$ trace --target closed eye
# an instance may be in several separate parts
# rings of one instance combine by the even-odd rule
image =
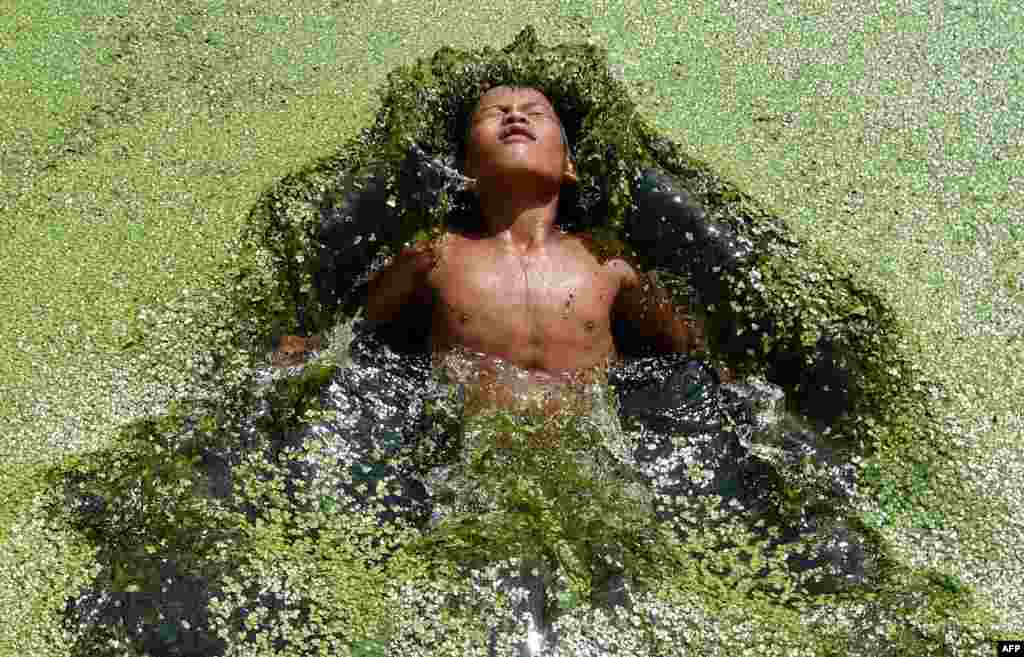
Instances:
[[[508,106],[492,106],[485,108],[479,112],[481,116],[489,117],[490,116],[496,116],[507,113],[511,107]],[[537,117],[544,117],[549,114],[543,109],[533,109],[525,112],[528,116]],[[530,105],[525,106],[530,108]]]
[[[505,110],[496,110],[488,110],[482,113],[484,117],[495,116],[500,116],[508,112]],[[540,117],[547,116],[546,112],[540,111],[531,111],[525,113],[529,116],[536,117]]]

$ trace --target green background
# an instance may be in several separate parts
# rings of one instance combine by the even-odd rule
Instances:
[[[1024,532],[1020,512],[1024,495],[1024,217],[1023,11],[1016,2],[736,2],[516,3],[512,10],[473,8],[458,3],[350,2],[169,2],[0,0],[0,380],[0,655],[59,654],[57,637],[33,619],[61,605],[73,545],[55,545],[36,511],[39,469],[66,454],[98,448],[124,422],[154,412],[190,389],[185,372],[200,351],[205,289],[216,286],[227,245],[261,190],[369,126],[379,103],[373,93],[391,69],[448,45],[463,49],[504,46],[530,22],[544,44],[588,40],[607,48],[613,67],[655,126],[782,215],[800,237],[841,252],[925,341],[924,367],[952,393],[938,404],[957,440],[959,471],[942,473],[954,486],[945,530],[925,530],[897,517],[884,531],[907,561],[954,573],[996,611],[1007,637],[1024,637]]]

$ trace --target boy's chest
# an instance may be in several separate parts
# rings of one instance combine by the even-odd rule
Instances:
[[[608,331],[611,308],[619,287],[619,279],[584,249],[567,239],[559,246],[538,255],[510,255],[485,245],[457,243],[448,248],[431,274],[430,281],[437,305],[435,310],[451,329],[520,333],[569,337],[582,331],[582,335]]]

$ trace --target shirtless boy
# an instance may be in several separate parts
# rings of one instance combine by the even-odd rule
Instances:
[[[579,238],[554,227],[561,186],[576,182],[575,168],[559,117],[544,94],[533,88],[495,87],[483,94],[472,116],[466,147],[466,175],[473,178],[481,212],[479,232],[446,234],[438,240],[409,245],[370,281],[365,315],[368,320],[385,323],[417,314],[431,325],[430,346],[436,368],[465,385],[479,408],[494,407],[521,409],[541,403],[543,412],[552,413],[562,407],[573,384],[605,380],[608,366],[618,358],[611,330],[613,318],[623,318],[636,336],[652,341],[663,351],[688,353],[703,348],[698,330],[674,309],[665,291],[620,258],[600,263]]]

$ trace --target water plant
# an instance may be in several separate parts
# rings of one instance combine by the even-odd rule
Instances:
[[[126,426],[107,451],[74,457],[52,470],[49,483],[67,494],[51,511],[100,548],[92,590],[69,602],[66,615],[80,654],[267,654],[486,654],[491,630],[516,626],[511,595],[494,587],[499,571],[523,556],[544,560],[571,580],[556,595],[560,628],[580,649],[616,638],[642,654],[717,654],[721,650],[837,654],[957,654],[984,647],[986,619],[963,582],[898,563],[878,529],[926,504],[928,463],[905,484],[878,465],[943,437],[933,409],[935,388],[916,368],[914,338],[881,300],[834,254],[806,246],[778,217],[648,126],[598,47],[584,44],[544,47],[528,27],[507,48],[468,52],[447,48],[389,75],[376,123],[337,151],[270,187],[253,209],[224,269],[227,306],[214,331],[208,398],[183,400],[166,414]],[[477,454],[477,482],[497,508],[457,513],[433,535],[418,476],[460,430],[459,402],[435,394],[417,333],[363,334],[355,329],[368,275],[405,244],[474,221],[474,207],[458,176],[467,116],[482,92],[498,83],[538,87],[553,101],[573,145],[580,182],[560,199],[559,222],[568,230],[588,232],[599,256],[624,255],[664,278],[679,300],[700,308],[708,324],[710,353],[744,377],[759,378],[784,390],[794,425],[753,435],[741,400],[716,401],[715,429],[690,431],[677,413],[647,414],[666,423],[660,432],[625,421],[631,439],[694,456],[676,494],[658,494],[662,522],[655,524],[621,488],[600,486],[586,504],[569,508],[565,488],[580,498],[598,479],[570,457],[540,464],[529,449],[505,453],[517,467],[494,468],[487,449]],[[641,587],[634,608],[615,619],[588,604],[594,557],[605,544],[619,544],[627,572]],[[253,377],[275,334],[320,334],[329,349],[297,371]],[[515,423],[498,415],[483,430],[515,436]],[[853,494],[840,485],[859,462],[868,464]],[[852,552],[829,543],[856,543],[857,563],[828,563]],[[450,420],[422,426],[421,417],[452,409]],[[874,503],[874,512],[860,513],[858,495]],[[167,579],[190,591],[165,591]]]

